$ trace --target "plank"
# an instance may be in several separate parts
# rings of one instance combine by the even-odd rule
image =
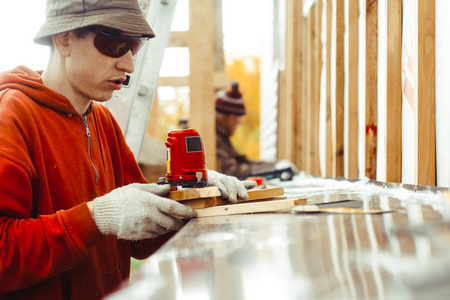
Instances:
[[[211,198],[196,199],[181,201],[180,202],[180,203],[188,206],[194,209],[198,209],[211,207],[223,205],[230,205],[230,203],[226,200],[220,197],[209,197]],[[284,196],[277,196],[279,197],[274,197],[259,199],[242,200],[238,199],[238,203],[237,204],[243,203],[254,202],[258,202],[269,201],[286,199],[286,197]]]
[[[184,204],[194,208],[200,208],[214,206],[216,205],[229,204],[226,200],[221,198],[221,191],[215,186],[210,187],[185,189],[176,191],[171,191],[167,197],[168,198],[176,201],[180,201]],[[242,202],[251,201],[283,196],[284,194],[284,188],[280,187],[272,187],[264,189],[253,189],[247,191],[249,196],[248,200],[237,200]]]
[[[417,50],[417,81],[416,99],[417,103],[416,108],[416,130],[417,138],[415,147],[416,153],[417,166],[415,183],[419,185],[436,185],[436,148],[435,107],[435,1],[419,0],[417,0],[417,39],[418,43]]]
[[[307,50],[306,55],[307,63],[307,83],[306,87],[307,93],[306,111],[307,125],[307,136],[306,151],[307,155],[306,166],[306,173],[313,175],[314,152],[314,107],[315,91],[314,87],[315,77],[315,66],[314,53],[315,49],[314,36],[315,15],[311,9],[307,19],[308,20],[306,32],[307,36]]]
[[[303,213],[323,213],[346,214],[376,214],[394,212],[390,210],[374,209],[367,209],[353,208],[343,207],[327,208],[323,208],[316,205],[301,205],[292,208],[292,212]]]
[[[321,172],[320,163],[320,143],[319,139],[320,135],[320,111],[321,89],[321,84],[323,61],[322,53],[323,49],[322,40],[322,25],[323,5],[322,1],[316,1],[314,12],[316,16],[315,19],[315,44],[316,42],[315,51],[316,70],[315,87],[315,99],[314,103],[315,107],[314,112],[314,125],[313,129],[315,137],[314,140],[314,145],[313,145],[315,154],[314,159],[313,176],[322,176]]]
[[[358,86],[359,82],[358,77],[359,71],[359,67],[358,63],[359,59],[359,1],[349,0],[345,0],[346,14],[346,26],[348,29],[348,38],[346,42],[345,49],[347,54],[346,65],[347,72],[346,75],[346,84],[345,88],[347,92],[345,99],[345,105],[347,108],[345,114],[345,118],[347,133],[345,140],[345,155],[346,161],[344,174],[346,178],[359,178],[358,155],[359,144],[358,142],[359,138],[358,109]]]
[[[308,100],[307,85],[308,81],[307,80],[308,67],[307,63],[308,55],[308,36],[307,32],[308,22],[308,17],[303,16],[301,21],[302,25],[301,25],[303,33],[301,37],[302,48],[301,77],[301,87],[302,85],[299,107],[299,114],[300,118],[297,118],[299,123],[300,130],[299,134],[300,138],[300,142],[298,146],[298,150],[300,158],[300,163],[298,166],[300,170],[307,171],[307,150],[308,144],[307,135],[308,129],[307,124],[307,98]]]
[[[334,23],[336,34],[334,38],[335,46],[335,69],[332,76],[335,76],[334,80],[335,84],[335,90],[333,91],[335,94],[335,109],[334,113],[335,118],[333,134],[334,132],[334,141],[335,145],[334,152],[335,157],[334,176],[339,177],[344,177],[344,105],[345,83],[344,36],[345,32],[344,12],[345,14],[344,0],[333,0],[336,6],[334,10],[335,14],[334,15],[335,23]]]
[[[192,199],[204,198],[220,196],[221,194],[220,190],[215,186],[210,187],[185,189],[174,191],[169,192],[168,198],[173,200],[180,201]]]
[[[402,0],[390,0],[386,2],[387,6],[386,10],[387,22],[387,69],[386,80],[387,90],[386,105],[387,109],[386,122],[386,181],[400,183],[402,179],[401,177],[402,131],[402,83],[401,79],[402,57]]]
[[[194,210],[197,212],[197,218],[230,215],[253,213],[266,212],[286,210],[298,205],[302,205],[306,204],[306,199],[285,199],[283,200],[278,200],[258,202],[243,203],[235,204],[223,205],[212,207],[197,209]]]
[[[365,174],[369,179],[376,180],[377,148],[377,131],[378,127],[377,120],[378,116],[377,93],[378,83],[377,85],[378,75],[378,0],[367,0],[366,5],[366,46],[365,61],[366,65],[365,82],[366,89],[365,102],[365,119]]]
[[[209,0],[198,0],[196,1],[189,1],[189,21],[190,19],[188,38],[188,44],[190,56],[190,74],[189,78],[190,88],[190,126],[196,129],[202,137],[206,150],[206,158],[208,169],[215,169],[216,165],[216,145],[215,118],[214,97],[215,93],[213,80],[215,61],[215,36],[216,32],[213,18],[214,14],[214,2]]]
[[[326,34],[325,44],[326,50],[326,54],[324,58],[326,66],[325,67],[326,72],[325,85],[325,99],[326,103],[325,105],[326,109],[325,116],[326,114],[325,127],[325,176],[330,178],[333,177],[334,156],[333,149],[334,145],[332,135],[333,128],[332,123],[331,98],[332,100],[331,81],[332,77],[331,73],[332,69],[331,67],[332,47],[332,19],[333,15],[332,10],[332,0],[324,0],[324,8],[326,28],[325,30]]]

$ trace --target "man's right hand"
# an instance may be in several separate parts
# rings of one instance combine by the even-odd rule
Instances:
[[[116,189],[105,195],[97,198],[93,200],[93,205],[94,219],[101,233],[105,235],[116,235],[119,239],[132,240],[138,240],[152,238],[170,231],[180,229],[184,223],[177,217],[186,218],[195,218],[196,212],[191,208],[169,199],[161,197],[167,194],[170,189],[170,185],[144,184],[139,184],[135,183]]]

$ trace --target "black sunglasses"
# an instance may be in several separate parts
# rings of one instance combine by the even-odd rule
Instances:
[[[96,34],[94,41],[94,45],[101,53],[110,57],[117,58],[122,56],[131,50],[133,56],[137,54],[137,53],[148,39],[147,37],[137,36],[133,36],[117,35],[104,32],[93,28],[88,29]]]

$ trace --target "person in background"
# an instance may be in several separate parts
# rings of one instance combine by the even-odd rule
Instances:
[[[197,213],[191,208],[163,197],[169,192],[170,185],[149,184],[142,174],[116,120],[102,103],[110,99],[114,91],[121,89],[127,73],[134,72],[133,56],[141,49],[145,41],[155,36],[141,11],[137,0],[48,0],[45,21],[33,40],[39,44],[50,46],[51,54],[46,70],[37,72],[22,66],[0,74],[0,299],[100,299],[118,288],[122,282],[128,279],[130,271],[130,257],[142,259],[147,257],[184,225],[183,219],[193,218]],[[220,187],[223,197],[232,202],[249,197],[246,190],[257,185],[254,181],[242,182],[233,177],[208,170],[208,183]]]
[[[286,161],[274,162],[269,162],[250,160],[243,154],[239,153],[231,143],[230,138],[242,122],[242,118],[246,113],[245,103],[239,90],[238,82],[233,81],[229,90],[222,90],[218,92],[215,99],[216,121],[216,141],[217,171],[229,175],[242,179],[252,176],[264,171],[271,173],[281,167],[286,167],[292,170],[292,175],[297,171],[293,164]]]

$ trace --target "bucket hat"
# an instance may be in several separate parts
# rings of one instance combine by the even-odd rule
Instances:
[[[76,29],[94,25],[106,27],[138,36],[153,38],[155,35],[142,12],[138,0],[47,0],[46,7],[46,18],[43,25],[40,28],[34,39],[35,43],[43,45],[52,45],[51,36]]]

